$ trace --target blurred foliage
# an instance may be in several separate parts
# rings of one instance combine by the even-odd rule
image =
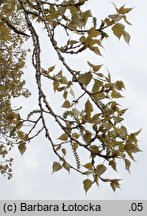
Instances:
[[[25,39],[19,35],[12,31],[5,21],[6,17],[11,24],[19,25],[23,26],[23,20],[21,20],[21,17],[16,7],[18,3],[15,1],[1,1],[0,10],[0,159],[0,173],[6,175],[7,173],[8,178],[12,178],[12,171],[11,167],[13,158],[8,158],[8,152],[12,149],[13,145],[17,143],[19,139],[18,134],[12,132],[15,127],[20,128],[22,125],[21,119],[19,113],[19,109],[15,109],[12,105],[11,99],[22,96],[27,97],[29,96],[29,92],[24,87],[25,82],[22,78],[23,73],[22,70],[25,64],[26,51],[21,48],[21,46]]]

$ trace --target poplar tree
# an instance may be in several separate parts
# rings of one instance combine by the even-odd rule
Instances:
[[[113,36],[124,41],[129,44],[130,40],[130,36],[127,30],[127,26],[132,24],[128,21],[127,15],[132,9],[125,6],[118,7],[114,4],[113,14],[111,14],[102,20],[98,20],[98,17],[93,16],[90,9],[85,10],[89,0],[56,0],[52,1],[48,0],[1,0],[0,3],[0,172],[9,179],[13,176],[12,167],[13,158],[8,157],[12,148],[18,148],[22,156],[27,150],[27,146],[33,139],[37,139],[40,134],[44,135],[56,156],[56,161],[53,161],[52,169],[54,173],[64,168],[67,172],[74,171],[84,176],[83,187],[86,192],[90,189],[93,184],[99,185],[102,182],[109,184],[114,191],[120,187],[120,179],[114,179],[106,173],[111,169],[117,172],[118,162],[122,161],[126,170],[130,172],[131,161],[134,160],[134,154],[140,151],[138,144],[137,136],[140,131],[134,132],[130,132],[123,123],[125,113],[127,109],[123,108],[118,102],[122,97],[122,92],[125,88],[124,82],[120,80],[114,81],[111,73],[105,70],[105,66],[96,62],[90,60],[86,62],[87,66],[81,70],[70,64],[68,60],[69,55],[73,59],[79,55],[79,62],[83,53],[91,52],[97,55],[98,60],[102,58],[103,46],[103,41]],[[25,81],[23,77],[24,68],[27,64],[26,59],[30,52],[32,55],[32,64],[34,71],[28,73],[33,73],[36,81],[38,100],[38,106],[24,117],[21,114],[21,107],[14,106],[11,101],[15,98],[28,97],[31,93],[25,87]],[[51,49],[45,51],[51,57],[53,50],[59,60],[53,65],[50,61],[47,68],[43,68],[42,47],[40,38],[41,34],[48,38],[48,43]],[[30,41],[31,45],[28,50],[24,48],[26,41]],[[56,136],[50,132],[52,127],[56,130]],[[48,83],[48,93],[44,87],[44,82]],[[51,101],[50,94],[54,94],[54,101]],[[58,102],[56,98],[60,98],[62,105]],[[54,124],[52,126],[48,122],[50,121]],[[60,69],[58,65],[63,65]],[[56,108],[51,104],[56,104]]]

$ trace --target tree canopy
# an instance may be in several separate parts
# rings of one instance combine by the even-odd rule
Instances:
[[[131,25],[127,18],[127,14],[133,9],[124,5],[119,8],[114,3],[114,13],[99,21],[98,18],[93,16],[91,10],[84,10],[88,0],[56,0],[52,1],[44,0],[1,0],[0,3],[0,115],[0,169],[1,173],[10,179],[13,175],[11,166],[14,159],[9,157],[9,153],[13,147],[17,147],[22,155],[23,155],[32,139],[37,139],[38,135],[43,133],[57,158],[52,164],[53,173],[65,168],[69,172],[72,170],[84,176],[83,187],[86,192],[90,189],[93,184],[99,185],[100,181],[111,184],[110,185],[114,191],[120,187],[120,179],[114,179],[106,175],[110,169],[117,171],[118,160],[123,162],[126,170],[130,172],[131,160],[134,160],[134,154],[140,151],[138,144],[137,136],[140,131],[130,133],[123,123],[125,113],[127,109],[123,108],[117,101],[122,97],[122,91],[126,88],[122,80],[113,81],[112,74],[106,70],[104,66],[95,62],[87,61],[87,69],[80,70],[70,64],[68,60],[68,56],[81,58],[81,53],[85,53],[88,51],[97,55],[97,58],[102,58],[103,40],[108,39],[111,35],[110,31],[119,39],[123,38],[127,44],[130,40],[130,36],[127,30],[127,25]],[[25,87],[25,81],[23,77],[23,70],[26,64],[26,56],[30,51],[32,54],[32,64],[34,68],[36,84],[38,92],[38,106],[29,113],[26,113],[26,119],[21,116],[21,107],[12,105],[13,98],[18,98],[22,96],[27,97],[31,94]],[[48,38],[48,42],[51,48],[48,52],[50,56],[53,49],[58,58],[58,62],[54,65],[49,62],[48,68],[43,68],[42,49],[40,34]],[[30,50],[24,48],[27,40],[32,41],[32,46],[29,47]],[[43,86],[46,81],[49,87],[48,93]],[[56,131],[56,136],[50,132],[53,126]],[[50,94],[54,94],[54,101],[51,101]],[[62,104],[58,103],[56,97],[62,101]],[[59,70],[59,61],[62,66]],[[48,124],[50,120],[54,125]],[[56,103],[56,108],[51,104]],[[83,161],[83,154],[85,157]]]

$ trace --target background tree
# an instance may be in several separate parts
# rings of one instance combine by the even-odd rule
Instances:
[[[88,0],[83,0],[55,1],[51,4],[50,1],[36,0],[31,1],[27,0],[5,0],[0,2],[0,24],[1,30],[0,34],[1,52],[0,56],[1,60],[0,77],[1,75],[0,98],[1,102],[0,107],[1,112],[0,116],[1,136],[0,154],[3,158],[0,167],[2,175],[8,174],[8,178],[12,178],[11,162],[12,164],[13,158],[7,159],[8,153],[15,144],[23,155],[27,148],[27,144],[41,133],[44,133],[57,157],[52,166],[53,172],[58,171],[63,168],[69,172],[71,169],[85,176],[83,186],[86,193],[95,182],[98,185],[100,181],[109,183],[114,191],[120,186],[119,179],[114,179],[107,177],[107,171],[111,168],[117,172],[117,163],[121,160],[124,164],[126,169],[130,172],[131,159],[134,160],[133,154],[140,151],[137,145],[137,136],[140,131],[133,133],[129,133],[127,128],[122,124],[123,120],[123,116],[126,111],[115,101],[122,97],[121,92],[125,87],[124,83],[120,80],[113,82],[111,76],[110,72],[106,72],[102,66],[93,62],[88,61],[86,70],[79,70],[68,63],[68,56],[72,54],[72,58],[89,50],[100,57],[103,48],[102,41],[109,37],[108,30],[111,29],[114,35],[119,39],[123,37],[128,44],[130,40],[130,36],[126,29],[125,24],[130,25],[126,15],[133,9],[123,6],[118,8],[114,5],[115,12],[100,22],[92,14],[90,10],[83,11],[84,6]],[[25,64],[25,57],[28,52],[21,47],[25,40],[32,40],[33,44],[30,48],[32,52],[32,61],[35,71],[35,76],[38,93],[38,106],[28,114],[24,120],[20,114],[20,108],[12,108],[11,99],[22,95],[28,98],[29,92],[24,87],[24,81],[22,78],[22,70]],[[59,60],[62,64],[62,68],[58,69],[60,64],[53,65],[49,65],[47,69],[43,68],[42,47],[40,40],[40,34],[47,34],[48,38],[48,42],[53,48]],[[51,132],[53,122],[58,132],[55,137]],[[47,92],[44,86],[47,81],[49,88],[49,92]],[[54,91],[55,99],[51,101],[50,96]],[[59,97],[63,104],[57,103],[56,97]],[[62,34],[62,38],[58,39],[60,34]],[[56,102],[56,108],[52,105]],[[71,156],[71,149],[73,154],[73,159]],[[39,27],[43,27],[41,31]]]

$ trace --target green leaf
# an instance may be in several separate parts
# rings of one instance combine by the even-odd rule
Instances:
[[[115,192],[117,188],[120,188],[120,184],[119,183],[120,179],[114,179],[112,180],[111,181],[110,186],[111,186],[114,192]]]
[[[82,44],[86,42],[86,40],[85,36],[81,36],[80,39],[80,41]]]
[[[64,88],[66,87],[61,87],[59,88],[58,89],[59,93],[60,92],[66,89]]]
[[[101,35],[101,32],[95,29],[97,28],[93,27],[89,30],[89,34],[90,38],[94,37],[98,37],[96,36]]]
[[[120,7],[118,11],[119,13],[124,15],[125,14],[130,12],[133,8],[125,8],[125,5],[121,6],[123,7]]]
[[[122,109],[118,111],[118,114],[121,116],[129,109]]]
[[[22,131],[18,131],[17,134],[20,139],[23,139],[24,135],[24,132]]]
[[[53,173],[58,171],[63,168],[62,167],[60,164],[61,163],[56,162],[53,162],[53,167],[52,165]]]
[[[91,187],[93,183],[90,179],[85,179],[83,182],[84,189],[86,193],[87,193],[87,192]]]
[[[130,143],[125,145],[125,150],[130,153],[136,153],[142,151],[135,145]]]
[[[87,113],[91,113],[93,111],[93,107],[90,101],[89,102],[89,98],[85,104],[85,112]]]
[[[122,20],[122,16],[121,16],[118,14],[112,14],[108,16],[111,20],[111,21],[106,19],[106,23],[107,25],[111,25],[115,23],[116,22],[118,22],[121,18]]]
[[[87,10],[87,12],[86,10],[84,14],[86,18],[92,17],[92,15],[91,10]]]
[[[3,22],[1,22],[0,25],[1,29],[0,34],[0,38],[3,42],[4,41],[10,40],[10,31],[9,30]]]
[[[119,128],[117,128],[117,132],[122,139],[123,137],[123,139],[127,137],[127,131],[126,127],[122,126]]]
[[[62,152],[66,157],[66,149],[64,148],[62,148]]]
[[[108,169],[102,164],[101,164],[97,166],[96,169],[96,173],[99,177],[100,176]]]
[[[90,49],[91,50],[96,54],[99,55],[101,55],[101,53],[98,47],[96,47],[92,46],[92,48],[91,46],[89,47]]]
[[[96,73],[97,76],[101,78],[105,76],[101,73]]]
[[[75,40],[71,40],[70,39],[69,44],[73,45],[79,42]]]
[[[59,82],[58,81],[54,81],[56,82],[53,82],[53,87],[55,93],[57,91],[59,86]]]
[[[85,163],[87,164],[83,165],[86,169],[92,170],[92,163]]]
[[[58,151],[61,149],[61,145],[58,145],[55,150]]]
[[[94,94],[93,96],[95,100],[101,100],[105,98],[106,98],[106,97],[105,93],[96,93],[98,94]]]
[[[116,171],[117,171],[116,166],[116,162],[113,160],[112,159],[109,163],[110,166]]]
[[[86,86],[89,84],[92,78],[92,76],[91,72],[89,72],[84,74],[83,74],[79,76],[78,80],[81,82],[83,83],[81,84],[84,84]]]
[[[89,66],[93,69],[94,72],[99,71],[102,66],[103,65],[94,65],[88,61],[89,62],[87,62]]]
[[[70,108],[71,106],[70,102],[67,100],[65,100],[65,101],[62,106],[62,107],[66,108]]]
[[[67,86],[68,82],[68,81],[65,76],[62,76],[60,80],[61,85],[62,84],[66,84]]]
[[[112,30],[115,36],[119,38],[119,40],[122,35],[123,35],[125,27],[123,24],[117,23],[112,27]]]
[[[75,99],[75,94],[72,88],[70,89],[70,93]]]
[[[113,89],[111,95],[112,98],[119,98],[123,97],[119,92]]]
[[[90,131],[86,131],[84,135],[83,134],[84,139],[88,145],[91,141],[91,139],[92,133]]]
[[[6,117],[6,121],[7,119],[10,123],[13,122],[13,121],[15,117],[15,113],[11,112],[11,113],[6,114],[5,119]]]
[[[129,25],[133,25],[126,19],[128,18],[124,15],[123,14],[123,18],[125,22]]]
[[[19,152],[20,150],[21,155],[23,155],[26,150],[26,143],[21,142],[18,146]]]
[[[74,150],[76,151],[77,150],[79,145],[77,144],[79,143],[74,142],[73,145]]]
[[[68,135],[65,133],[64,133],[57,139],[59,139],[63,141],[67,141],[68,139]]]
[[[94,145],[93,145],[89,147],[91,148],[90,149],[93,154],[95,154],[99,153],[99,149],[98,146]]]
[[[81,135],[77,133],[73,133],[72,136],[76,139],[78,139],[80,136]]]
[[[103,83],[102,81],[95,79],[94,80],[94,84],[92,90],[93,93],[95,93],[99,91],[100,87],[102,87]]]
[[[70,171],[70,164],[64,161],[63,166],[69,173]]]
[[[97,124],[100,122],[100,114],[96,114],[92,117],[91,121],[92,123]]]
[[[133,136],[138,136],[140,134],[141,130],[141,129],[131,134],[135,135]]]
[[[68,95],[68,92],[66,90],[63,95],[64,99],[66,99]]]
[[[130,169],[131,163],[128,159],[125,159],[125,166],[126,170],[130,173]]]
[[[118,91],[119,90],[125,89],[125,85],[124,85],[123,81],[116,81],[115,83],[115,87]]]
[[[74,108],[73,107],[72,112],[75,116],[78,116],[80,113],[78,109]]]
[[[125,41],[127,41],[125,42],[129,44],[130,40],[130,38],[131,38],[129,33],[125,31],[124,31],[123,35]]]
[[[52,72],[54,69],[56,65],[53,66],[49,68],[48,69],[48,73]]]

